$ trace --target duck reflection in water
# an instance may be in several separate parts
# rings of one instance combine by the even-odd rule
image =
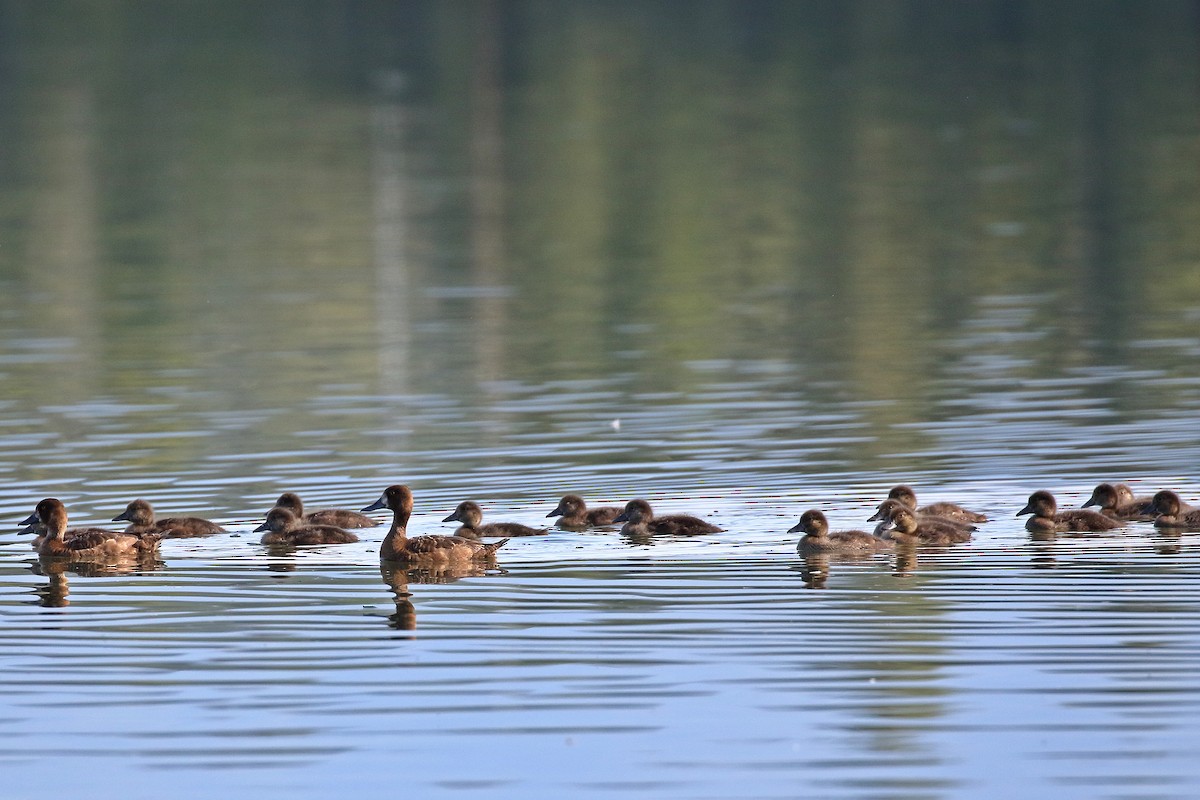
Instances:
[[[810,553],[802,555],[802,562],[799,568],[800,574],[804,582],[804,587],[810,589],[826,589],[830,568],[830,557],[828,553]]]
[[[396,607],[395,613],[388,616],[388,626],[398,630],[414,630],[416,626],[416,609],[411,600],[412,594],[408,589],[408,584],[442,584],[451,583],[466,577],[481,577],[491,573],[498,573],[503,571],[493,568],[489,570],[485,565],[477,563],[465,563],[415,567],[387,561],[380,561],[380,573],[383,581],[393,593]]]
[[[124,556],[106,563],[90,561],[71,561],[60,559],[41,559],[30,566],[31,573],[48,577],[48,584],[36,586],[34,590],[38,597],[38,605],[48,608],[61,608],[70,604],[69,596],[70,590],[67,574],[71,572],[85,578],[109,576],[139,574],[162,569],[165,565],[154,552]]]

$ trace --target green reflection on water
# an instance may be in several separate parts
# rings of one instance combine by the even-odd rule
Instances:
[[[331,394],[448,395],[495,414],[495,383],[627,375],[629,391],[692,394],[754,361],[780,365],[780,394],[832,407],[853,399],[869,429],[858,457],[919,450],[924,435],[904,425],[945,416],[944,401],[981,376],[1017,383],[1097,366],[1130,365],[1184,377],[1200,343],[1196,92],[1200,79],[1192,5],[1185,3],[485,3],[42,3],[0,2],[7,35],[0,85],[8,112],[0,118],[0,276],[9,398],[23,408],[112,398],[126,404],[174,390],[154,429],[195,431],[197,414],[290,410]],[[1122,416],[1193,403],[1194,388],[1144,396],[1124,378],[1097,389]],[[265,448],[301,428],[289,413],[265,413],[242,424],[243,445]],[[162,448],[219,455],[230,444],[185,442]],[[364,427],[404,426],[389,408]]]

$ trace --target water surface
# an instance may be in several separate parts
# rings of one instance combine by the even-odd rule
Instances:
[[[7,797],[59,792],[86,797],[305,796],[404,790],[415,795],[944,798],[974,796],[1191,798],[1197,791],[1197,533],[1163,534],[1140,522],[1112,533],[1032,543],[1014,514],[1039,487],[1075,508],[1105,479],[1200,499],[1200,284],[1196,282],[1197,29],[1192,4],[850,3],[342,4],[314,2],[252,4],[0,3],[5,40],[0,66],[0,512],[0,662],[9,678],[0,717]],[[441,520],[464,498],[482,502],[488,519],[538,524],[568,490],[599,504],[647,496],[659,511],[701,513],[727,530],[697,539],[632,542],[609,530],[512,540],[493,569],[455,575],[380,570],[380,526],[352,545],[269,552],[251,532],[282,490],[298,490],[311,506],[365,507],[396,481],[416,491],[415,533],[451,531]],[[14,528],[44,496],[62,497],[76,523],[106,523],[134,497],[225,523],[229,536],[163,543],[159,561],[63,571],[39,563]],[[858,560],[803,561],[788,530],[805,508],[822,508],[836,527],[859,527],[894,483],[914,483],[922,500],[954,499],[991,515],[970,545]]]

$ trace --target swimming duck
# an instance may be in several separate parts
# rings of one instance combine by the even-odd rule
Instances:
[[[594,526],[610,525],[620,514],[622,509],[610,506],[588,509],[583,499],[579,495],[569,494],[562,497],[557,507],[546,516],[550,517],[561,516],[556,525],[562,528],[573,529],[581,529]]]
[[[797,524],[786,532],[790,533],[805,532],[796,548],[801,555],[809,555],[825,553],[865,554],[889,550],[893,548],[892,542],[860,530],[852,530],[829,532],[828,522],[823,512],[816,510],[808,510],[802,514]]]
[[[351,543],[360,541],[358,536],[337,526],[321,524],[310,524],[297,517],[289,508],[276,507],[269,512],[263,524],[252,532],[265,532],[261,540],[263,545],[309,545]]]
[[[613,522],[624,522],[621,533],[627,536],[642,537],[653,534],[668,535],[695,535],[722,532],[722,529],[694,516],[682,514],[655,516],[648,501],[640,499],[628,501],[624,510]]]
[[[937,502],[918,508],[915,492],[909,485],[897,485],[889,491],[888,498],[898,500],[919,514],[936,516],[973,523],[983,522],[987,521],[987,516],[981,513],[968,510],[956,504],[947,502]]]
[[[39,555],[48,558],[64,558],[81,561],[118,559],[152,551],[157,548],[161,536],[157,534],[147,534],[140,537],[119,532],[100,529],[76,529],[76,533],[70,538],[66,537],[68,516],[64,505],[57,498],[46,498],[39,502],[33,515],[21,524],[31,524],[36,520],[45,526],[46,533],[38,548]]]
[[[1029,532],[1037,534],[1071,531],[1075,532],[1104,531],[1120,527],[1120,523],[1102,514],[1086,510],[1072,510],[1058,513],[1056,499],[1049,491],[1039,490],[1030,495],[1027,505],[1015,515],[1033,514],[1024,526]]]
[[[127,521],[131,523],[125,530],[125,534],[138,535],[149,533],[160,533],[165,538],[186,538],[211,535],[226,532],[224,528],[210,521],[194,517],[173,517],[156,520],[154,511],[150,503],[142,499],[136,499],[128,504],[124,512],[113,519],[113,521]]]
[[[919,521],[925,520],[947,524],[968,531],[977,530],[976,526],[961,519],[954,519],[933,514],[927,514],[914,510],[899,499],[889,498],[880,503],[876,512],[866,521],[878,521],[873,535],[882,536],[886,530],[890,529],[891,517],[898,509],[905,509],[913,512]]]
[[[942,545],[968,542],[972,537],[972,532],[958,525],[930,516],[920,516],[913,510],[907,507],[894,509],[883,536],[901,544],[919,544]]]
[[[486,561],[494,559],[495,552],[507,542],[508,538],[492,543],[485,543],[457,536],[429,535],[407,538],[406,527],[413,509],[413,495],[409,487],[402,485],[392,485],[387,488],[376,502],[363,509],[364,512],[387,508],[393,511],[393,522],[382,542],[379,553],[381,560],[404,562],[420,565],[438,565],[476,561]]]
[[[1158,514],[1154,521],[1155,526],[1171,528],[1200,528],[1200,510],[1193,508],[1182,502],[1175,492],[1168,490],[1162,490],[1154,495],[1153,502]]]
[[[445,518],[443,522],[459,521],[461,525],[453,535],[463,538],[472,539],[495,536],[516,537],[523,536],[546,535],[549,529],[539,529],[512,522],[505,522],[482,524],[482,508],[474,501],[464,501],[457,506],[454,512]]]
[[[1142,521],[1153,520],[1156,515],[1152,498],[1148,497],[1137,498],[1129,486],[1122,483],[1115,484],[1101,483],[1094,490],[1088,501],[1082,507],[1100,506],[1100,513],[1112,519]]]
[[[277,500],[275,506],[285,508],[291,511],[293,515],[307,524],[318,525],[330,525],[344,529],[376,527],[379,522],[358,512],[344,509],[325,509],[312,512],[306,514],[300,497],[295,492],[284,492]]]
[[[48,526],[39,519],[36,511],[21,523],[24,527],[19,528],[18,534],[32,534],[34,537],[31,544],[33,550],[38,550],[45,538]],[[64,540],[69,540],[79,535],[96,533],[103,534],[116,532],[111,530],[96,527],[70,528],[63,533]]]

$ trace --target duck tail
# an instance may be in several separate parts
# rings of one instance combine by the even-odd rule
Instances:
[[[136,549],[143,552],[150,552],[155,551],[165,534],[161,532],[154,532],[152,533],[143,533],[137,536],[138,540],[136,545]]]
[[[489,555],[493,554],[500,548],[510,541],[510,538],[505,538],[493,543],[485,544],[484,548]]]

